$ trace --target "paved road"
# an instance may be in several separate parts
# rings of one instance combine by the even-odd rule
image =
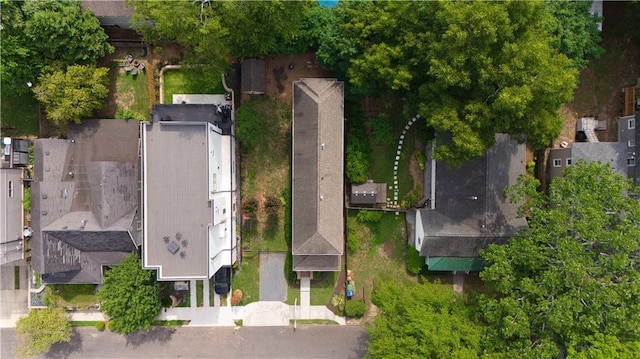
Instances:
[[[99,332],[94,328],[76,328],[71,343],[55,345],[44,358],[203,358],[211,357],[222,358],[346,358],[353,359],[362,358],[365,351],[366,334],[364,328],[353,326],[308,326],[301,326],[294,332],[292,327],[244,327],[237,330],[230,328],[154,328],[151,332],[124,337],[108,332]],[[15,358],[11,350],[15,337],[15,329],[1,329],[0,334],[0,358]]]

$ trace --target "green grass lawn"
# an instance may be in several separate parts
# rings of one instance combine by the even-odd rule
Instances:
[[[48,289],[51,293],[57,307],[61,307],[72,306],[80,308],[97,304],[99,303],[98,297],[95,293],[96,285],[92,284],[68,284],[64,285],[50,285]]]
[[[366,299],[367,304],[371,302],[371,294],[376,280],[381,279],[392,280],[401,284],[417,280],[417,276],[410,275],[406,270],[405,257],[406,248],[405,231],[405,217],[403,212],[397,216],[391,212],[386,212],[380,222],[373,224],[359,222],[356,218],[357,211],[349,210],[348,215],[348,236],[358,236],[359,244],[358,249],[348,254],[348,269],[352,269],[355,286],[355,299],[359,300]]]
[[[149,89],[149,83],[146,74],[140,74],[136,76],[133,76],[125,72],[122,72],[117,75],[116,90],[121,103],[117,103],[117,108],[121,110],[129,110],[141,115],[145,118],[147,117],[151,110]]]
[[[163,82],[164,86],[164,104],[172,104],[172,94],[222,94],[226,92],[222,84],[221,80],[210,82],[205,80],[204,77],[198,76],[198,72],[187,68],[178,69],[166,70],[164,73],[164,78]]]
[[[196,293],[197,307],[202,307],[203,305],[203,280],[197,280],[196,283]]]
[[[232,286],[233,290],[240,289],[243,293],[243,298],[240,305],[246,305],[253,302],[259,301],[259,267],[260,261],[259,254],[254,254],[256,255],[244,257],[239,269],[235,273],[232,279]]]
[[[5,94],[4,90],[0,94],[0,122],[2,125],[2,136],[39,136],[39,105],[32,92],[17,96]]]

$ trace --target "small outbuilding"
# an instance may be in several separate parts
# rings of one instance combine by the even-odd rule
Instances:
[[[265,93],[265,63],[263,60],[255,59],[246,59],[241,64],[241,92],[253,95],[260,95]]]
[[[352,206],[373,207],[386,203],[386,183],[374,183],[371,179],[365,183],[352,185],[351,189],[350,202]]]

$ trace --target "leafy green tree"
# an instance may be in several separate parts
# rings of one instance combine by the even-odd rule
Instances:
[[[405,112],[422,114],[430,128],[449,135],[436,141],[435,157],[455,165],[484,154],[494,143],[494,133],[507,133],[524,139],[536,146],[546,145],[561,132],[563,121],[556,111],[561,104],[571,99],[573,90],[577,82],[577,72],[567,57],[554,50],[547,22],[550,15],[541,2],[392,2],[367,3],[346,7],[346,22],[342,23],[343,36],[356,42],[356,54],[350,58],[349,77],[351,84],[376,93],[390,93],[406,99]]]
[[[421,284],[413,282],[400,284],[394,281],[384,281],[376,283],[372,298],[380,311],[367,329],[369,336],[366,358],[403,358],[476,358],[480,355],[481,326],[472,319],[474,313],[450,287],[425,281]]]
[[[487,265],[480,276],[495,293],[495,297],[484,296],[480,301],[481,314],[488,327],[485,343],[489,352],[502,353],[502,357],[525,357],[529,358],[556,357],[562,352],[582,357],[605,353],[628,353],[637,348],[640,337],[640,264],[640,202],[627,194],[634,192],[631,184],[605,164],[579,161],[565,170],[564,176],[553,180],[548,196],[532,191],[539,182],[531,178],[519,182],[514,191],[527,198],[523,212],[529,215],[529,229],[521,232],[505,245],[492,245],[481,254]]]
[[[71,339],[71,326],[66,314],[61,308],[50,308],[46,309],[34,309],[29,312],[28,316],[19,319],[16,325],[16,331],[19,343],[15,349],[16,353],[22,356],[33,356],[48,352],[53,344],[61,342],[69,342]]]
[[[24,17],[18,2],[3,0],[1,4],[2,8],[0,15],[1,22],[0,51],[0,77],[2,86],[2,90],[6,93],[13,93],[22,94],[29,91],[27,84],[28,81],[35,81],[40,69],[39,59],[32,57],[32,54],[29,42],[24,34]]]
[[[108,68],[98,68],[91,66],[72,65],[68,67],[66,71],[55,71],[50,74],[42,75],[39,79],[39,85],[33,88],[36,98],[43,104],[49,120],[56,124],[71,122],[80,123],[81,119],[92,116],[94,111],[103,107],[109,91],[108,86]]]
[[[131,255],[105,273],[104,284],[98,295],[102,303],[102,309],[110,318],[109,325],[113,327],[113,331],[122,334],[128,334],[140,329],[147,329],[154,321],[161,309],[160,286],[155,280],[156,272],[142,269],[141,262],[136,253]]]
[[[552,44],[560,53],[564,54],[572,60],[577,68],[581,69],[585,67],[591,59],[599,57],[603,53],[603,49],[598,45],[601,39],[597,24],[601,19],[593,15],[590,10],[591,2],[564,0],[562,1],[545,1],[545,5],[553,16],[549,19],[551,32],[554,37]]]

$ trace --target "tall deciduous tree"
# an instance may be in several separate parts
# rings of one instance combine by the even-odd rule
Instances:
[[[481,314],[488,327],[487,343],[491,351],[502,353],[507,357],[557,357],[559,353],[569,353],[579,358],[602,353],[632,353],[640,341],[640,278],[640,202],[629,195],[633,190],[630,184],[606,164],[579,162],[567,168],[563,177],[554,179],[548,197],[531,191],[536,181],[532,179],[523,182],[514,190],[528,198],[523,209],[529,216],[529,228],[510,240],[507,245],[492,245],[481,255],[488,265],[480,276],[498,296],[484,297],[481,301]]]
[[[16,332],[19,340],[18,345],[15,349],[16,353],[22,356],[32,356],[48,352],[53,344],[61,342],[68,342],[71,338],[71,327],[66,314],[62,309],[56,308],[50,308],[46,309],[37,309],[31,310],[27,316],[19,319],[16,325]]]
[[[367,329],[369,336],[366,358],[396,358],[401,359],[416,358],[477,358],[480,353],[480,342],[482,329],[473,319],[473,312],[464,304],[463,299],[453,292],[452,287],[427,282],[423,283],[398,284],[397,282],[383,281],[376,284],[373,294],[373,301],[381,310]]]
[[[39,78],[39,84],[33,90],[37,98],[43,105],[46,111],[48,119],[57,124],[62,124],[68,122],[80,123],[81,119],[92,116],[94,111],[103,107],[109,91],[108,86],[108,69],[89,66],[72,65],[68,67],[66,71],[55,71],[50,74],[45,74]]]
[[[128,334],[140,329],[147,329],[154,321],[161,309],[160,287],[155,278],[155,271],[143,270],[139,259],[136,254],[132,254],[120,263],[109,270],[105,273],[104,284],[98,295],[102,303],[102,309],[114,324],[114,330],[121,334]]]
[[[345,5],[349,20],[341,26],[346,37],[355,39],[361,49],[350,61],[349,74],[352,84],[377,93],[389,91],[406,99],[408,113],[420,113],[427,120],[427,125],[441,132],[453,134],[450,139],[437,141],[435,157],[456,164],[481,155],[493,145],[495,133],[508,133],[538,146],[546,145],[559,134],[563,123],[557,111],[560,105],[570,99],[577,80],[577,73],[569,59],[554,49],[547,24],[549,13],[540,2],[374,2],[367,5]]]
[[[2,91],[19,93],[28,91],[27,82],[35,82],[41,73],[56,70],[63,70],[66,66],[74,64],[95,64],[98,59],[114,51],[113,47],[107,43],[107,36],[98,21],[91,11],[82,11],[78,1],[40,1],[30,0],[22,2],[4,1],[2,3]]]

